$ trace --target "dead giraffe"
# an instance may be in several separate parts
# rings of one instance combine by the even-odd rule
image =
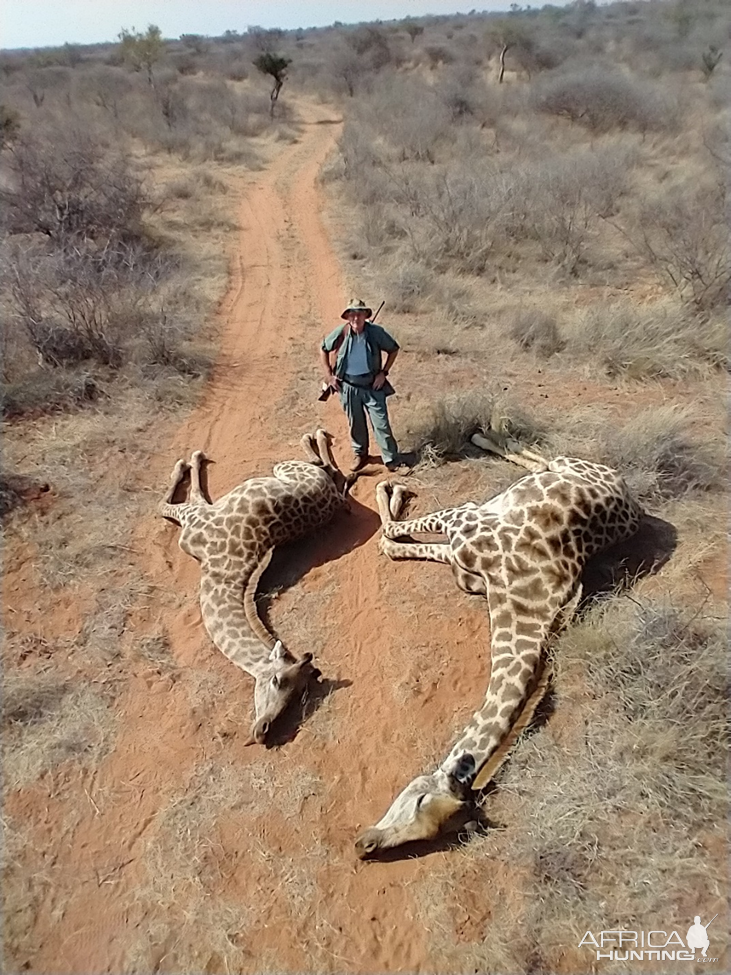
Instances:
[[[405,487],[381,482],[376,489],[382,524],[381,550],[393,559],[426,559],[450,564],[458,585],[467,592],[487,596],[491,638],[491,673],[485,700],[437,770],[416,778],[398,795],[383,818],[356,839],[356,849],[361,859],[410,841],[430,839],[464,821],[473,806],[473,794],[489,782],[545,693],[548,677],[544,656],[550,636],[572,619],[581,596],[580,574],[589,557],[636,533],[642,513],[619,473],[605,466],[561,456],[550,462],[512,442],[507,446],[494,435],[475,434],[473,443],[532,471],[497,496],[481,504],[469,503],[412,520],[397,521],[405,498]],[[422,544],[408,537],[415,533],[445,534],[448,540]]]
[[[175,464],[168,492],[159,507],[160,514],[179,523],[183,529],[178,542],[182,550],[201,562],[200,602],[204,624],[213,642],[231,661],[255,678],[253,740],[263,744],[274,720],[282,713],[290,701],[302,693],[310,679],[319,677],[319,671],[312,666],[312,653],[306,653],[298,660],[272,636],[257,615],[254,601],[255,585],[269,561],[274,547],[298,538],[330,521],[345,502],[344,479],[331,455],[328,433],[318,429],[314,436],[305,435],[301,442],[308,461],[288,461],[274,465],[273,476],[250,478],[211,505],[202,494],[200,482],[201,450],[193,453],[190,465],[181,459]],[[188,468],[191,473],[190,502],[177,504],[171,501]]]

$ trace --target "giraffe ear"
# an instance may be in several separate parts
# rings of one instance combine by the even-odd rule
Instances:
[[[270,661],[276,661],[284,659],[286,656],[286,652],[280,640],[277,640],[274,645],[270,653],[269,657]]]

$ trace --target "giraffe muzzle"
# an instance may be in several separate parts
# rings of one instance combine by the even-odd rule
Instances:
[[[266,742],[266,737],[271,727],[271,722],[265,718],[258,721],[256,721],[253,727],[251,737],[253,743],[264,745]]]
[[[372,828],[365,831],[358,836],[355,842],[355,846],[356,854],[360,860],[365,860],[377,855],[381,849],[382,831]]]

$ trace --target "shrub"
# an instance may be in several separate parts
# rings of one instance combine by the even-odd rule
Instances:
[[[422,232],[414,242],[416,253],[432,266],[442,270],[454,269],[475,274],[481,274],[486,268],[496,243],[503,238],[506,222],[513,208],[515,180],[498,172],[481,171],[475,167],[454,165],[445,171],[429,173],[424,181],[420,201]]]
[[[118,367],[124,359],[124,346],[142,329],[149,312],[149,294],[171,270],[173,262],[160,261],[155,254],[137,248],[120,246],[116,248],[107,247],[102,250],[78,247],[50,253],[16,249],[9,256],[10,291],[12,299],[8,321],[12,327],[24,333],[41,363],[53,367],[68,366],[91,360],[106,366]]]
[[[430,87],[417,79],[393,77],[379,84],[365,107],[365,121],[383,134],[395,150],[401,161],[409,160],[434,162],[438,144],[449,135],[451,120],[449,108]]]
[[[428,270],[421,264],[409,262],[400,265],[389,274],[387,281],[387,298],[388,306],[391,311],[404,313],[413,312],[418,305],[420,299],[424,298],[430,291],[432,277]]]
[[[727,357],[726,329],[722,321],[709,318],[699,318],[672,304],[662,303],[650,306],[637,306],[627,301],[588,310],[568,334],[569,348],[573,355],[599,361],[609,376],[625,376],[636,379],[655,378],[679,378],[725,364]]]
[[[534,92],[534,104],[540,111],[564,117],[583,125],[596,133],[618,129],[633,128],[643,131],[668,128],[671,119],[668,109],[656,89],[649,84],[606,68],[595,67],[563,72],[543,79]]]
[[[0,400],[3,415],[9,418],[50,413],[65,412],[85,406],[97,401],[102,392],[101,388],[95,379],[86,373],[66,370],[37,370],[15,381],[5,383],[0,394]]]
[[[385,32],[377,26],[362,25],[348,31],[345,35],[345,42],[357,55],[366,57],[373,70],[378,71],[394,61],[394,55]]]
[[[701,308],[729,302],[731,281],[731,243],[729,239],[726,189],[720,179],[714,184],[682,184],[644,204],[639,211],[637,225],[625,234],[643,257],[682,297],[686,297]]]
[[[554,316],[536,309],[520,309],[514,313],[512,324],[510,328],[510,334],[514,341],[524,350],[531,350],[543,358],[547,358],[563,349],[566,344],[560,333]]]
[[[74,90],[77,98],[85,103],[89,102],[102,109],[116,122],[120,121],[134,93],[138,91],[140,80],[121,69],[102,65],[89,69],[76,76]]]
[[[577,151],[551,155],[541,162],[526,167],[518,173],[520,185],[515,194],[522,204],[518,210],[519,221],[513,233],[531,236],[537,241],[546,258],[575,275],[586,258],[587,249],[593,238],[599,217],[613,214],[626,185],[627,173],[632,160],[629,154],[619,150],[614,152]]]
[[[515,438],[525,445],[535,443],[543,437],[543,430],[539,423],[525,413],[515,404],[504,401],[499,397],[485,392],[469,391],[432,402],[408,428],[408,439],[421,458],[440,461],[449,457],[460,456],[469,445],[469,438],[478,428],[489,429]]]
[[[477,73],[474,67],[468,64],[460,64],[453,69],[435,85],[434,90],[438,97],[448,109],[452,121],[456,122],[477,115],[479,105],[483,93],[478,86],[477,79]]]
[[[603,456],[606,462],[623,473],[635,495],[646,502],[656,503],[721,486],[724,478],[724,462],[714,447],[707,442],[699,441],[697,434],[692,432],[694,417],[685,410],[672,405],[657,407],[639,412],[620,429],[609,428],[604,438]]]
[[[0,200],[7,209],[6,217],[11,234],[39,232],[47,236],[57,245],[72,246],[73,242],[92,240],[104,245],[117,241],[129,241],[141,237],[141,218],[151,205],[140,180],[132,174],[124,157],[107,155],[100,144],[83,131],[65,133],[55,132],[46,137],[26,136],[16,145],[9,163],[10,185],[0,189]]]
[[[227,76],[230,80],[237,82],[245,81],[247,78],[249,73],[246,64],[243,59],[236,59],[228,63]]]
[[[436,67],[440,65],[453,63],[456,59],[456,53],[449,47],[442,44],[431,43],[423,46],[423,50],[431,67]]]
[[[1,150],[14,143],[20,131],[21,126],[19,113],[3,104],[0,104],[0,150]]]

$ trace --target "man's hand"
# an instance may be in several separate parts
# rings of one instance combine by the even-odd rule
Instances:
[[[385,384],[387,377],[386,373],[381,369],[374,379],[373,384],[373,390],[381,390]]]
[[[341,384],[337,377],[333,374],[331,374],[326,378],[327,383],[334,391],[339,392],[341,389]]]

